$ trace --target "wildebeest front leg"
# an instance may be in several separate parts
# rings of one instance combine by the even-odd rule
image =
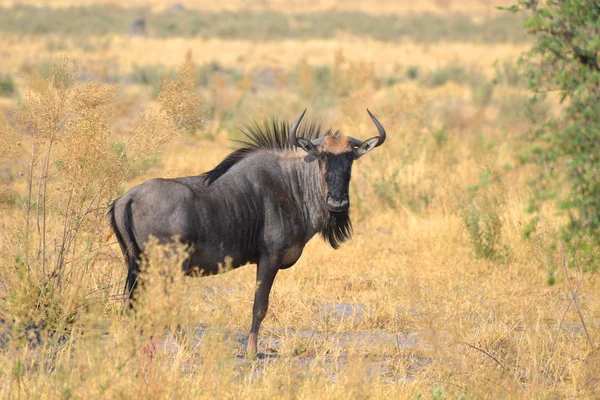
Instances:
[[[247,354],[250,359],[257,355],[257,341],[259,328],[261,323],[265,317],[268,309],[269,297],[274,280],[279,268],[279,263],[275,262],[267,256],[261,256],[257,269],[257,283],[253,308],[253,313],[252,324],[249,336],[247,348]]]

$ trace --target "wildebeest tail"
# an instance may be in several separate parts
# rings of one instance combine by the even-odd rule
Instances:
[[[124,289],[125,295],[131,300],[137,285],[137,280],[140,270],[138,261],[141,251],[135,239],[132,228],[131,207],[131,201],[128,201],[125,205],[122,217],[122,224],[118,224],[115,208],[116,201],[111,204],[109,211],[111,226],[114,232],[123,254],[127,265],[128,271]],[[132,303],[128,301],[130,308]]]

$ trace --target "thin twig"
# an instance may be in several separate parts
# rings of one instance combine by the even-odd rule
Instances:
[[[569,303],[562,316],[559,325],[557,333],[555,337],[551,348],[551,352],[553,352],[555,347],[555,345],[558,339],[558,336],[562,329],[562,325],[566,316],[566,315],[570,308],[573,303],[573,299],[571,298],[570,297],[569,302]],[[576,290],[579,290],[580,284],[581,286],[581,281],[579,281]],[[570,340],[568,336],[566,337]]]
[[[15,253],[14,249],[14,245],[6,227],[1,217],[0,218],[0,226],[2,226],[3,230],[8,241],[9,242],[2,242],[7,249],[14,255]]]
[[[459,342],[457,343],[465,345],[480,352],[488,357],[495,362],[505,371],[512,375],[516,382],[523,391],[525,391],[525,387],[511,371],[494,356],[490,353],[484,349],[478,347],[466,342]]]
[[[115,241],[110,243],[105,243],[101,245],[98,247],[87,250],[85,254],[79,256],[79,257],[68,260],[63,264],[67,265],[73,263],[83,258],[87,257],[92,253],[107,247],[109,247],[119,242]]]
[[[501,367],[508,372],[508,368],[507,368],[494,356],[484,349],[478,347],[466,342],[458,342],[461,344],[465,345],[482,353],[491,359],[495,362]]]
[[[123,149],[120,155],[120,158],[124,156],[126,151],[131,144],[149,125],[159,118],[158,117],[157,115],[153,115],[149,120],[147,120],[145,125],[138,129],[137,133],[134,134],[126,144]]]
[[[60,252],[58,253],[58,257],[56,265],[61,265],[63,262],[64,256],[65,244],[68,232],[70,228],[71,219],[69,218],[69,214],[71,202],[73,197],[74,188],[72,185],[71,188],[65,210],[65,214],[63,226],[63,234],[62,240],[60,246]]]
[[[567,268],[564,250],[564,243],[561,242],[561,252],[565,277],[566,281],[576,309],[578,313],[585,333],[588,341],[592,348],[596,348],[595,347],[591,338],[588,331],[587,326],[585,322],[578,303],[578,299],[577,294],[573,289],[570,282]]]
[[[34,136],[32,142],[31,159],[29,164],[29,168],[27,180],[27,187],[28,191],[27,198],[27,205],[25,209],[25,223],[24,242],[26,251],[25,252],[25,261],[28,266],[29,273],[31,272],[31,268],[29,264],[29,229],[30,221],[31,207],[33,184],[33,172],[35,164],[36,156],[37,142]]]
[[[46,206],[47,194],[46,190],[47,180],[47,173],[48,165],[54,141],[54,131],[50,138],[50,140],[42,165],[38,181],[37,198],[36,223],[39,239],[39,243],[38,247],[41,251],[42,261],[42,275],[45,275],[46,257]],[[40,227],[40,203],[42,203],[42,210],[43,214],[42,219],[42,224]],[[42,192],[42,186],[43,188],[43,195]]]
[[[517,326],[521,321],[530,311],[536,303],[532,302],[530,306],[519,316],[508,330],[498,339],[493,343],[491,347],[495,347],[509,335]]]

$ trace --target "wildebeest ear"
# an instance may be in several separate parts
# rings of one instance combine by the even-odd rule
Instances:
[[[319,149],[312,143],[308,140],[301,138],[297,138],[298,143],[302,148],[305,151],[309,154],[316,158],[318,158],[320,154],[320,153]]]
[[[380,139],[379,137],[374,137],[364,141],[359,147],[355,149],[356,158],[358,158],[369,152],[374,148],[375,148],[378,143]]]

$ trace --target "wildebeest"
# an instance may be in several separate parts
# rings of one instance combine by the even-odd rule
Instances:
[[[289,129],[288,123],[266,122],[262,127],[256,123],[245,130],[246,139],[240,148],[232,152],[212,170],[201,175],[171,179],[153,179],[133,188],[111,205],[111,224],[123,252],[128,269],[125,290],[131,300],[134,296],[139,272],[139,258],[150,235],[166,243],[176,237],[182,242],[190,246],[190,256],[182,267],[185,273],[191,275],[209,275],[218,273],[227,258],[233,269],[249,263],[257,264],[256,287],[251,328],[247,348],[248,355],[256,355],[259,326],[266,315],[271,287],[278,271],[293,266],[301,255],[305,245],[318,232],[335,248],[351,236],[352,228],[349,213],[349,185],[353,161],[385,142],[386,134],[382,124],[367,110],[378,131],[378,135],[364,141],[342,135],[339,131],[325,130],[314,124],[300,126],[306,109]]]
[[[128,35],[131,36],[145,36],[147,32],[146,29],[146,20],[143,16],[139,18],[135,19],[131,24],[128,31]]]

